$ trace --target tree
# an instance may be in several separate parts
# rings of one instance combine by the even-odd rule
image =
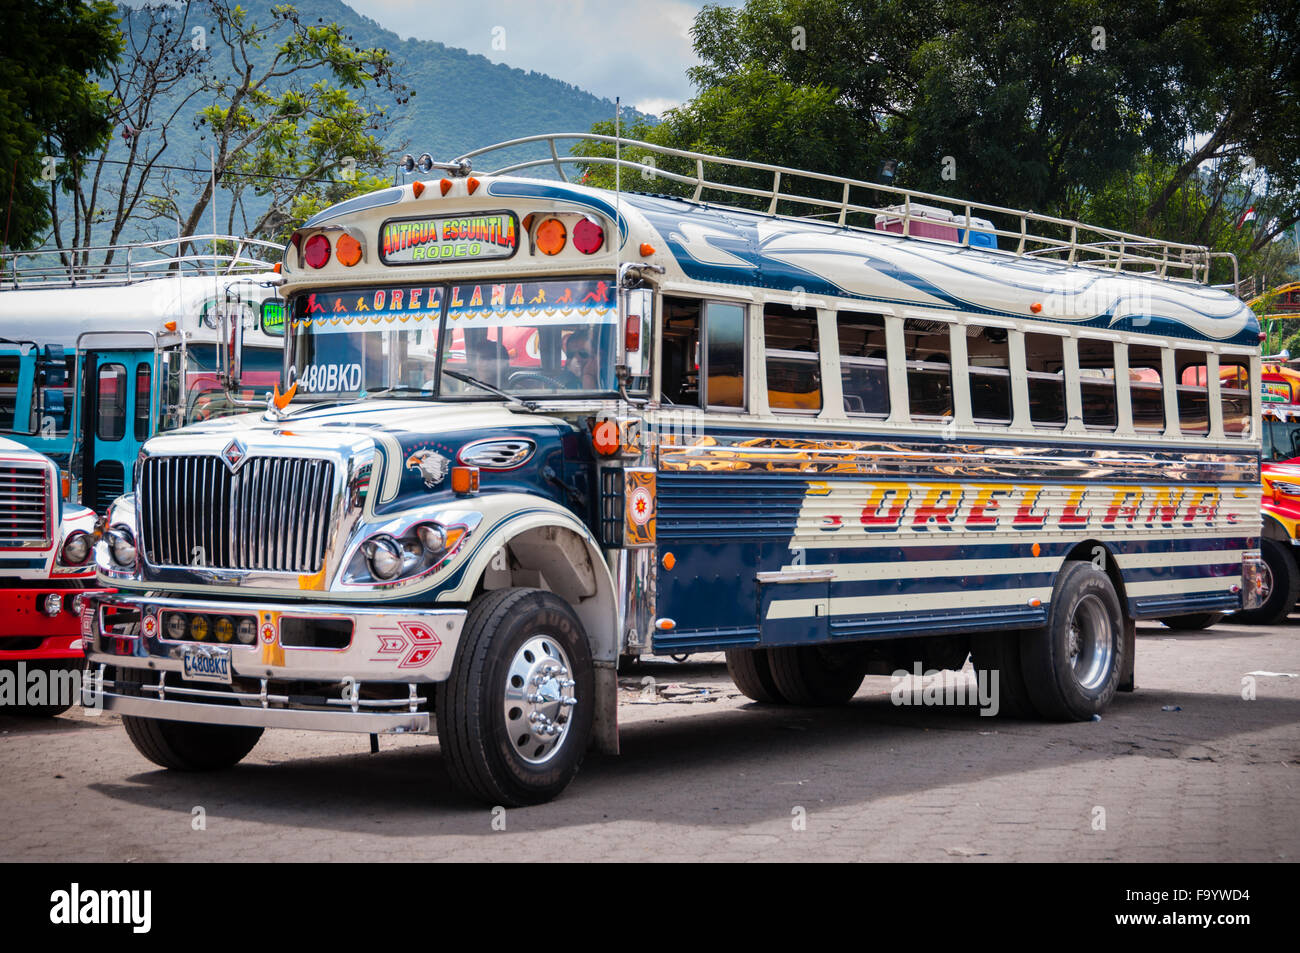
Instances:
[[[109,98],[88,76],[107,68],[121,51],[121,38],[116,28],[116,9],[111,2],[76,0],[1,0],[0,5],[0,58],[5,66],[0,72],[0,195],[6,203],[3,241],[6,248],[30,248],[42,241],[51,222],[46,190],[71,187],[80,172],[79,164],[46,162],[46,156],[83,155],[99,148],[111,134]]]

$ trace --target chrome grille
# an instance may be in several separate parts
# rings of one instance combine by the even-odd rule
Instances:
[[[53,542],[50,531],[50,469],[40,464],[25,464],[0,461],[0,546],[33,543],[49,545]]]
[[[329,460],[279,457],[248,457],[233,474],[219,456],[148,457],[143,466],[138,490],[144,556],[154,566],[201,565],[212,568],[313,574],[322,568],[329,535],[335,465]]]

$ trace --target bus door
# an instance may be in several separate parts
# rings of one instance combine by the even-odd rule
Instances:
[[[82,502],[102,515],[117,497],[131,490],[134,463],[144,443],[151,434],[155,393],[154,350],[92,350],[86,352],[82,380],[82,433],[83,461]]]

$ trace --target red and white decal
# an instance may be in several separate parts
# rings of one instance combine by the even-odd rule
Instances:
[[[270,645],[275,643],[277,639],[277,632],[275,624],[268,620],[261,625],[260,632],[263,643]]]
[[[398,622],[401,631],[378,635],[379,642],[378,655],[370,660],[379,662],[394,661],[400,657],[397,668],[415,668],[424,666],[434,657],[442,645],[442,641],[426,622]]]
[[[646,486],[638,486],[632,491],[629,502],[629,513],[633,522],[640,526],[644,526],[649,520],[653,512],[652,499],[650,491]]]
[[[142,626],[143,633],[147,638],[152,638],[156,636],[158,631],[158,622],[157,617],[153,614],[147,614],[143,617]]]

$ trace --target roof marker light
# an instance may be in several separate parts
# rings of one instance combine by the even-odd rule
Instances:
[[[345,233],[340,235],[336,241],[335,254],[338,261],[346,267],[355,266],[362,258],[362,247],[360,242],[350,234]]]
[[[329,261],[331,248],[329,239],[325,234],[317,233],[308,238],[304,247],[304,258],[307,264],[314,269],[323,268]]]
[[[535,240],[537,250],[548,256],[557,254],[564,248],[567,236],[564,224],[558,218],[550,218],[543,221],[537,228]]]
[[[470,176],[467,180],[467,186],[468,194],[474,194],[480,183],[478,179]]]
[[[444,178],[440,180],[440,188],[442,196],[446,196],[452,187],[452,182],[448,179]]]
[[[412,183],[413,197],[418,199],[422,194],[425,189],[424,183],[420,181],[416,181]]]
[[[598,252],[603,247],[605,236],[603,228],[595,221],[585,217],[575,224],[573,231],[573,244],[581,253],[589,255]]]

